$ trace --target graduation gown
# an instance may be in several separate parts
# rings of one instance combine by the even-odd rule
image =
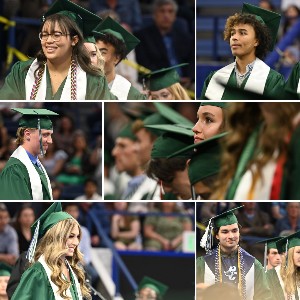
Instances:
[[[299,62],[295,64],[287,81],[285,87],[285,89],[289,96],[288,99],[300,99],[300,62]]]
[[[27,73],[28,68],[29,68],[33,61],[33,59],[23,62],[19,61],[13,66],[11,71],[6,78],[3,86],[0,90],[0,100],[25,100],[26,98],[25,80]],[[94,76],[87,73],[87,78],[86,95],[85,99],[77,99],[80,100],[105,100],[116,99],[116,97],[109,92],[108,86],[106,80],[105,76]],[[60,100],[63,89],[66,79],[62,83],[56,93],[52,96],[52,90],[50,76],[47,67],[46,69],[46,80],[47,84],[46,93],[46,100]]]
[[[287,299],[285,297],[284,288],[282,280],[278,279],[280,278],[280,268],[281,266],[280,265],[275,268],[268,270],[266,274],[267,280],[271,293],[272,300],[283,300]]]
[[[266,277],[262,265],[251,255],[242,249],[243,254],[245,263],[244,267],[245,271],[246,293],[246,299],[249,300],[265,300],[270,299],[270,292],[267,283]],[[212,254],[203,256],[198,258],[196,267],[197,277],[197,283],[205,283],[212,286],[215,282],[215,272],[216,274],[215,265],[215,257],[217,249],[214,249]]]
[[[40,262],[37,262],[34,264],[24,272],[18,285],[11,299],[12,300],[55,300],[59,299],[54,297],[54,292],[49,281],[47,274],[44,268]],[[74,289],[74,284],[71,284],[70,291],[73,300],[80,300],[75,287]],[[70,271],[71,281],[74,282],[74,279]]]
[[[201,94],[200,99],[203,100],[251,100],[249,94],[237,91],[227,88],[228,86],[238,88],[234,68],[234,63],[233,63],[217,71],[211,72],[205,81]],[[253,69],[249,77],[244,80],[240,88],[243,90],[248,90],[260,94],[265,98],[270,98],[279,99],[283,93],[285,82],[284,77],[279,73],[271,69],[262,61],[257,58]],[[208,96],[207,90],[209,86],[214,75],[216,79],[220,80],[226,84],[224,91],[217,91],[223,86],[216,82]],[[257,95],[255,99],[261,99]],[[261,88],[258,88],[259,84]]]
[[[39,177],[40,177],[42,189],[43,199],[33,199],[33,195],[31,186],[30,177],[27,169],[25,165],[17,158],[11,157],[6,164],[0,175],[0,199],[3,200],[51,200],[51,191],[49,191],[48,185],[47,178],[44,172],[34,165],[33,166]]]

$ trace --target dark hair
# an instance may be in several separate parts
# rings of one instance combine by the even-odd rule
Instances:
[[[18,231],[22,230],[21,229],[20,223],[19,220],[21,215],[23,211],[27,209],[31,209],[34,213],[34,210],[31,204],[30,203],[26,203],[24,204],[23,204],[19,210],[18,210],[16,214],[14,228]]]
[[[80,66],[85,72],[95,76],[103,75],[100,69],[92,65],[89,54],[84,45],[84,41],[82,33],[75,22],[68,17],[64,15],[60,14],[53,14],[46,18],[40,27],[40,31],[41,31],[45,23],[49,21],[51,24],[51,31],[54,31],[55,24],[57,23],[60,27],[63,34],[70,34],[70,38],[75,37],[73,36],[78,36],[78,41],[74,47],[73,46],[72,56]],[[37,58],[39,65],[35,72],[35,76],[37,76],[38,72],[44,68],[44,64],[47,60],[45,55],[41,49],[37,54]]]
[[[120,58],[117,64],[121,61],[121,60],[126,58],[126,44],[122,41],[115,37],[114,35],[108,33],[100,37],[96,37],[96,41],[97,41],[101,40],[102,42],[111,44],[114,47],[115,55]]]
[[[224,40],[230,43],[231,34],[233,27],[240,24],[247,24],[253,27],[255,32],[255,36],[259,43],[255,50],[255,54],[257,58],[263,59],[271,49],[272,39],[271,33],[268,27],[259,22],[254,15],[237,13],[234,15],[229,17],[226,22],[224,33]]]
[[[157,178],[167,183],[171,183],[173,181],[174,177],[176,171],[183,171],[186,167],[187,158],[175,157],[169,159],[165,158],[155,158],[151,159],[147,167],[146,172],[147,176],[153,179],[157,179]]]

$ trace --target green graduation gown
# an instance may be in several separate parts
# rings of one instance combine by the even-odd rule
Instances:
[[[26,166],[19,160],[15,158],[11,157],[6,164],[0,175],[0,200],[33,200],[31,185],[29,175]],[[42,185],[43,199],[38,200],[51,200],[51,196],[48,189],[47,180],[45,174],[36,166],[34,166],[40,177]]]
[[[288,99],[292,100],[293,99],[300,99],[300,62],[296,63],[298,64],[295,64],[287,81],[285,87],[285,89],[289,96]]]
[[[251,278],[250,271],[245,274],[246,284],[246,290],[248,291],[252,290],[253,294],[253,298],[247,294],[246,297],[247,300],[253,299],[254,300],[262,300],[262,299],[266,300],[270,299],[270,293],[265,274],[264,270],[262,266],[259,261],[245,251],[243,249],[244,256],[245,266],[244,268],[248,270],[252,269],[250,265],[254,265],[254,278]],[[205,274],[205,270],[208,268],[215,268],[215,255],[217,250],[215,248],[211,255],[207,255],[203,256],[197,258],[196,265],[196,283],[204,283],[211,282],[212,285],[215,282],[212,276],[216,276],[211,270],[212,274],[208,275]],[[253,286],[251,288],[251,283],[247,281],[252,281]]]
[[[40,262],[36,262],[24,272],[18,285],[11,299],[12,300],[55,300],[54,292],[53,291],[48,278],[45,270]],[[72,296],[72,300],[79,300],[76,289],[73,284],[71,284],[70,291]],[[72,273],[70,272],[72,283],[74,280],[72,277]]]
[[[263,92],[263,97],[268,99],[272,98],[277,99],[281,99],[283,94],[285,83],[284,77],[279,73],[274,70],[270,69],[266,80]],[[251,93],[247,93],[243,94],[243,91],[228,89],[225,86],[225,89],[221,99],[215,98],[211,98],[210,100],[252,100],[263,98],[256,95],[254,99],[254,97]],[[214,71],[209,74],[204,83],[200,98],[202,100],[209,100],[206,96],[205,96],[208,86],[214,74],[219,71]],[[233,68],[226,86],[238,88],[235,73]],[[248,80],[251,75],[251,73],[249,77],[244,80],[240,88],[243,90]],[[255,88],[254,86],[250,89]]]
[[[11,71],[6,78],[3,86],[0,90],[0,100],[26,100],[25,80],[27,73],[28,68],[29,68],[33,61],[33,59],[29,60],[24,62],[19,61],[13,66]],[[110,93],[106,80],[105,76],[95,76],[87,74],[86,98],[77,100],[105,100],[116,99],[116,97]],[[52,92],[52,88],[49,73],[47,68],[46,71],[46,81],[47,79],[46,98],[48,100],[59,100],[61,96],[66,79],[62,83],[57,91],[53,96]]]
[[[280,266],[279,266],[275,268],[274,268],[267,271],[266,275],[268,284],[271,292],[271,296],[272,300],[285,300],[285,297],[283,289],[279,279],[276,271],[277,269],[279,267],[280,270]]]
[[[130,100],[147,100],[146,95],[140,93],[135,87],[131,86],[129,91],[127,99]]]

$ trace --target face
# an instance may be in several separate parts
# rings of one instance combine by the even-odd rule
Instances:
[[[78,36],[70,37],[69,32],[67,32],[68,35],[61,35],[58,41],[54,41],[56,40],[50,34],[47,39],[43,40],[42,38],[41,43],[42,49],[47,59],[52,62],[63,62],[70,59],[72,55],[72,50],[78,41]],[[52,32],[51,25],[52,25],[50,21],[46,21],[41,31],[41,34],[49,34],[62,33],[64,34],[60,26],[56,23]]]
[[[74,219],[77,219],[79,216],[79,210],[77,206],[75,205],[69,205],[65,208],[65,212],[66,212],[71,215]]]
[[[139,147],[139,152],[142,166],[143,165],[145,165],[151,158],[151,152],[153,145],[154,141],[151,140],[151,134],[144,128],[142,128],[135,134],[137,138],[137,142]]]
[[[171,184],[172,189],[172,193],[176,195],[180,199],[187,200],[191,198],[191,192],[190,183],[188,175],[188,171],[186,167],[186,169],[182,171],[176,171],[174,175],[174,178]]]
[[[32,225],[34,223],[35,217],[34,212],[31,208],[27,208],[23,210],[22,211],[20,215],[19,220],[20,224],[21,224],[27,227]]]
[[[74,253],[76,248],[79,244],[80,240],[80,233],[79,229],[77,225],[75,225],[71,231],[71,232],[66,242],[67,253],[66,256],[73,256]]]
[[[231,32],[230,45],[232,53],[232,55],[241,58],[252,56],[255,56],[255,52],[256,48],[259,44],[257,39],[256,38],[254,29],[251,25],[247,24],[240,24],[235,26],[234,26]]]
[[[144,287],[146,288],[141,289],[136,297],[136,300],[155,300],[157,299],[157,295],[156,292],[148,287]]]
[[[205,184],[201,181],[200,181],[196,183],[195,182],[194,187],[196,196],[198,196],[202,199],[200,200],[208,200],[212,192],[211,188],[207,185]]]
[[[156,91],[151,91],[150,93],[152,101],[153,100],[175,100],[173,94],[166,88]]]
[[[294,252],[293,259],[295,266],[299,268],[300,266],[300,246],[295,246],[294,248]]]
[[[90,198],[95,192],[96,194],[97,189],[97,185],[93,182],[89,181],[85,184],[85,190],[86,196],[87,194]]]
[[[0,297],[8,296],[7,295],[6,290],[7,286],[10,276],[0,276]]]
[[[172,4],[166,4],[157,8],[154,13],[154,19],[156,26],[162,30],[170,30],[176,18],[176,13],[175,9]]]
[[[126,202],[117,201],[119,202],[114,202],[114,209],[117,210],[126,210],[128,205],[128,203]]]
[[[287,213],[289,217],[295,218],[299,216],[299,203],[295,202],[289,202],[286,209],[287,209]]]
[[[230,252],[234,251],[237,247],[239,242],[239,235],[240,235],[239,231],[238,224],[234,224],[223,226],[221,226],[217,235],[216,234],[216,238],[219,240],[221,249],[226,252]]]
[[[223,121],[223,112],[221,108],[216,106],[206,105],[199,107],[197,114],[198,121],[197,122],[193,128],[194,136],[194,143],[197,143],[214,136],[219,133],[221,132],[221,128]]]
[[[0,211],[0,232],[3,231],[6,226],[9,222],[10,219],[8,211]]]
[[[84,44],[90,56],[91,62],[94,66],[97,66],[98,64],[98,60],[97,56],[96,45],[92,43],[85,42]]]
[[[115,53],[115,49],[112,45],[108,43],[104,43],[104,42],[100,40],[96,42],[96,46],[97,46],[105,62],[104,68],[105,72],[105,75],[107,75],[111,73],[115,68],[115,67],[119,60],[119,58]]]
[[[29,140],[27,144],[29,148],[29,152],[33,155],[36,156],[40,154],[40,151],[39,132],[36,128],[36,130],[25,130],[25,139],[28,138]],[[42,145],[45,154],[48,148],[48,145],[52,143],[52,137],[53,131],[51,130],[41,129]]]
[[[112,154],[115,158],[115,164],[118,171],[121,172],[125,171],[130,173],[132,171],[137,168],[140,164],[138,147],[137,143],[128,138],[117,137],[116,141],[115,146],[112,151]]]
[[[270,249],[269,250],[269,254],[267,255],[268,263],[269,264],[273,267],[275,267],[281,264],[282,261],[281,258],[280,254],[279,254],[277,249],[276,248],[272,248]]]

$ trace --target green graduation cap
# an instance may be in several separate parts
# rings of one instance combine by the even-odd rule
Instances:
[[[157,91],[168,87],[178,82],[180,82],[180,77],[176,69],[180,67],[188,65],[188,63],[184,63],[170,67],[160,69],[147,74],[145,76],[149,81],[149,90],[152,91]]]
[[[103,20],[98,16],[82,7],[70,1],[66,0],[57,0],[52,4],[47,12],[43,16],[43,22],[49,16],[58,13],[66,16],[73,20],[77,25],[82,32],[83,36],[87,38],[92,36],[92,30]]]
[[[247,3],[243,3],[242,13],[245,14],[251,14],[255,15],[258,21],[265,25],[269,28],[272,39],[271,47],[268,51],[272,51],[275,45],[279,27],[280,23],[281,15],[277,13],[267,10],[261,8]]]
[[[210,102],[201,102],[200,106],[214,106],[222,108],[224,108],[228,107],[228,103],[226,102],[212,102],[208,101]]]
[[[190,181],[192,185],[210,176],[214,175],[218,173],[220,168],[220,161],[221,151],[220,140],[228,133],[225,132],[203,141],[195,144],[192,144],[178,151],[173,153],[170,157],[178,156],[181,152],[185,152],[191,149],[194,149],[193,155],[191,156],[191,160],[189,164],[188,171]]]
[[[96,39],[101,39],[101,37],[106,36],[104,35],[110,34],[125,43],[126,47],[126,55],[134,49],[140,42],[140,40],[134,36],[134,35],[129,32],[117,22],[110,17],[108,16],[106,19],[95,28],[94,27],[93,33]]]
[[[3,276],[10,276],[12,271],[12,267],[6,264],[1,262],[0,265],[0,277]]]
[[[193,122],[184,117],[169,106],[165,104],[157,102],[154,102],[154,106],[156,107],[157,111],[158,112],[151,115],[144,119],[144,126],[148,125],[167,124],[179,124],[186,125],[192,127],[194,126]]]
[[[151,158],[168,158],[172,153],[177,151],[189,145],[193,142],[193,133],[191,127],[183,126],[179,124],[171,125],[173,124],[164,124],[160,125],[150,125],[144,127],[157,133],[156,129],[157,130],[165,132],[155,140],[151,153]],[[192,148],[191,150],[185,152],[181,152],[177,157],[189,158],[191,155]]]
[[[145,276],[141,281],[138,286],[138,291],[140,291],[145,288],[149,288],[155,291],[158,296],[163,297],[167,291],[168,290],[168,286],[156,280],[149,277]]]
[[[139,105],[133,108],[130,106],[120,106],[121,111],[131,120],[134,121],[138,119],[143,120],[154,113],[154,110],[144,105]]]
[[[278,250],[280,253],[285,252],[290,249],[296,246],[300,246],[300,231],[298,231],[288,236],[282,238],[276,242],[276,246]]]
[[[30,244],[27,255],[26,257],[31,261],[32,261],[34,254],[37,242],[45,235],[48,230],[61,221],[68,219],[73,219],[73,217],[67,213],[62,211],[62,207],[60,202],[55,202],[39,217],[31,227],[32,235],[33,237]]]
[[[13,108],[11,109],[22,114],[22,116],[19,121],[19,127],[31,128],[40,129],[53,130],[52,122],[50,118],[52,116],[57,116],[58,114],[52,111],[45,109],[40,109],[20,108]]]
[[[127,124],[121,129],[122,130],[118,133],[117,137],[126,138],[130,139],[134,141],[138,140],[137,139],[137,138],[134,134],[132,130],[132,124],[131,122]]]

